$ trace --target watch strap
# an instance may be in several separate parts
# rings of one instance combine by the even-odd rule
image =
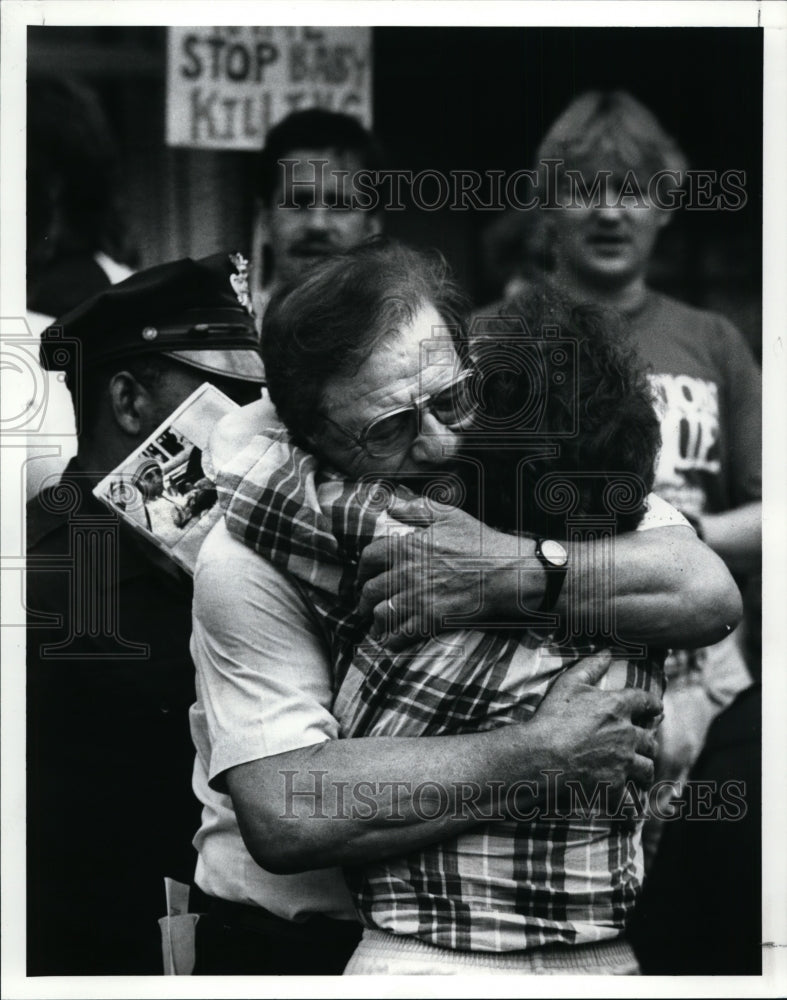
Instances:
[[[568,561],[559,566],[550,561],[544,554],[542,550],[542,543],[547,540],[539,537],[536,541],[536,555],[544,568],[546,576],[546,583],[542,601],[537,609],[538,613],[551,613],[554,609],[560,596],[568,570]]]

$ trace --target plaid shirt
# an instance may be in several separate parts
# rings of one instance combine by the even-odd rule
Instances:
[[[291,444],[285,431],[270,430],[257,438],[217,476],[218,494],[230,532],[306,586],[309,598],[327,629],[335,675],[335,713],[344,736],[422,736],[468,733],[528,719],[575,651],[556,647],[529,631],[460,630],[425,639],[402,652],[392,653],[366,634],[369,623],[356,614],[355,572],[361,551],[370,541],[385,534],[411,531],[386,513],[394,491],[376,484],[359,486],[319,471],[315,458]],[[641,886],[640,824],[560,813],[530,821],[496,820],[420,851],[348,871],[348,879],[365,925],[453,949],[501,952],[561,942],[579,944],[619,936]],[[609,686],[660,687],[662,674],[653,661],[615,661],[604,682]]]

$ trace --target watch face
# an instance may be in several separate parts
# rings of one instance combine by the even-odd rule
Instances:
[[[568,560],[568,554],[563,545],[556,541],[549,539],[543,539],[540,544],[540,549],[543,556],[550,564],[556,567],[562,567],[566,565]]]

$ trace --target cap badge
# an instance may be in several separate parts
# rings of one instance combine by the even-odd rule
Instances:
[[[230,275],[230,283],[239,303],[253,316],[253,308],[249,288],[249,276],[248,272],[249,264],[248,260],[239,253],[229,254],[229,259],[239,273]]]

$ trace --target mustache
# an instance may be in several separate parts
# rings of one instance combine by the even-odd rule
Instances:
[[[294,252],[325,251],[338,250],[338,246],[331,235],[323,235],[310,237],[300,240],[292,245],[291,250]]]

